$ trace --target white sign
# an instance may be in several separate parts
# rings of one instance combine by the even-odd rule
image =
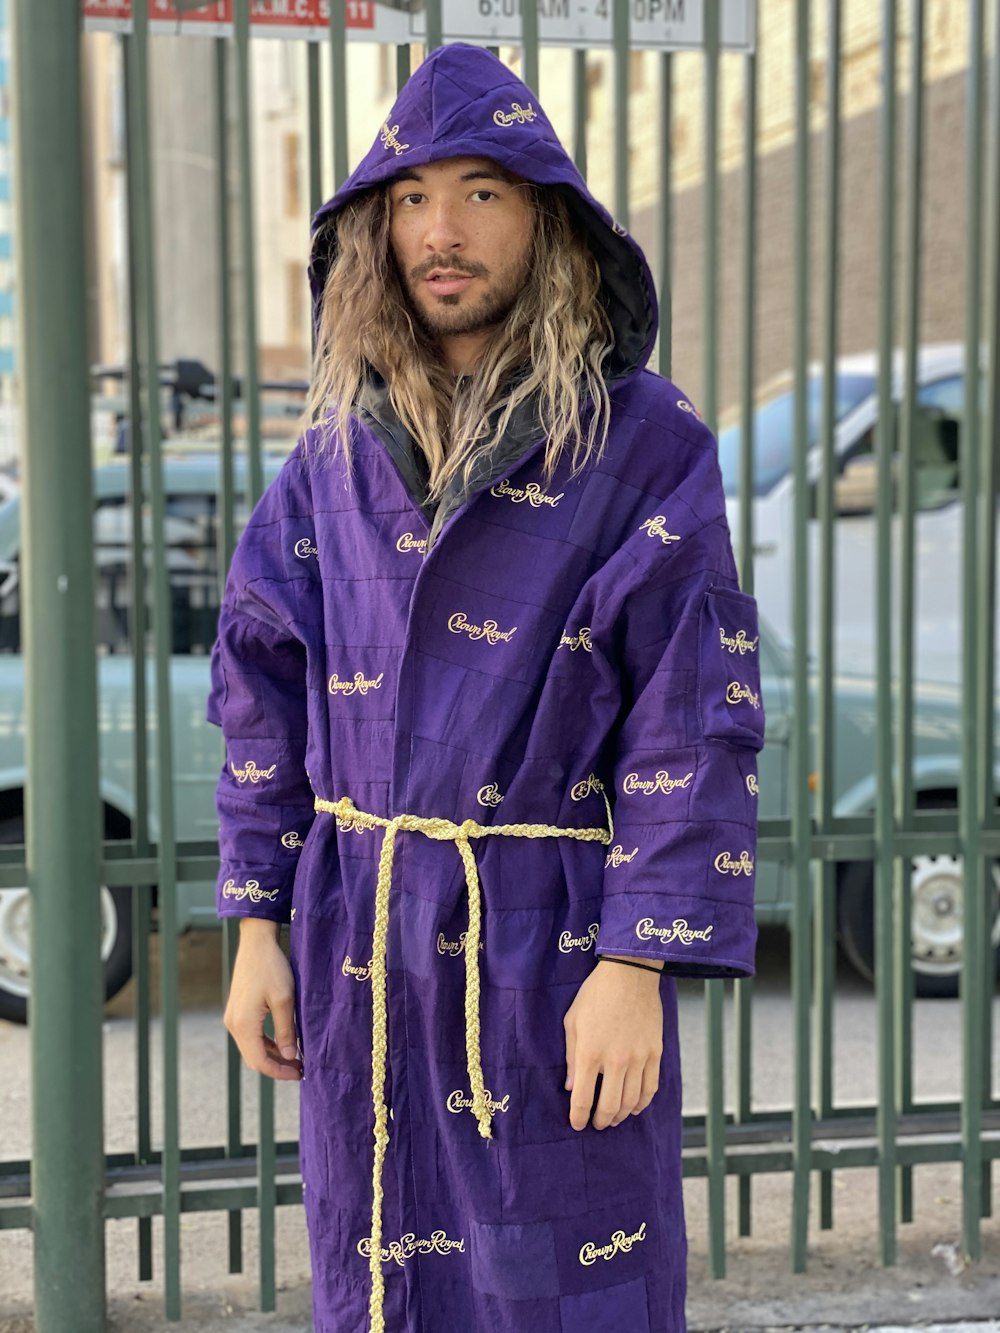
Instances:
[[[704,11],[706,0],[629,0],[629,48],[668,51],[697,50],[704,46]],[[613,47],[613,16],[616,0],[537,0],[540,43],[548,45],[584,47]],[[520,0],[443,0],[442,19],[446,39],[495,44],[519,44],[521,40]],[[723,49],[752,53],[756,45],[756,0],[720,0],[720,41]],[[419,41],[425,33],[424,13],[413,15],[414,38]]]
[[[668,51],[700,50],[704,44],[704,8],[714,0],[629,0],[629,48]],[[612,46],[614,0],[537,0],[539,39],[545,45],[593,48]],[[422,0],[344,0],[347,40],[394,44],[424,41],[426,33],[426,17]],[[521,41],[520,0],[442,0],[442,25],[445,40],[489,44],[519,45]],[[329,12],[327,0],[250,0],[250,30],[253,36],[315,40],[329,40]],[[232,0],[146,0],[150,32],[232,36],[233,27]],[[756,48],[756,0],[716,0],[720,7],[720,40],[722,49],[747,53]],[[120,31],[131,31],[133,0],[82,0],[84,28]]]

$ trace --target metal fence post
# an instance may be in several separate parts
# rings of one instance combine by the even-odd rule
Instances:
[[[35,1319],[39,1333],[102,1333],[105,1327],[103,1193],[99,818],[92,512],[92,477],[85,302],[84,200],[81,131],[81,23],[76,0],[45,4],[22,1],[13,10],[14,145],[17,183],[16,241],[23,418],[23,639],[27,661],[27,865],[32,907],[32,1025],[33,1121],[32,1218],[35,1237]]]

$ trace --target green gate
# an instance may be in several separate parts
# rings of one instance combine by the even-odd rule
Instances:
[[[774,535],[753,530],[764,439],[755,438],[757,390],[783,336],[791,369],[787,628],[792,642],[787,812],[760,823],[761,868],[782,866],[790,889],[794,1094],[782,1112],[754,1108],[751,1086],[753,983],[737,982],[733,999],[734,1063],[725,1077],[723,982],[705,984],[707,1113],[686,1118],[685,1173],[707,1179],[711,1271],[726,1268],[726,1176],[738,1178],[738,1231],[750,1233],[752,1177],[762,1172],[792,1173],[791,1265],[805,1268],[811,1191],[818,1195],[820,1226],[832,1227],[834,1170],[877,1167],[882,1262],[893,1263],[899,1225],[913,1217],[912,1171],[928,1162],[961,1163],[965,1252],[977,1258],[1000,1133],[991,1062],[996,902],[992,865],[1000,856],[994,727],[997,447],[1000,424],[1000,5],[883,1],[865,14],[839,0],[785,0],[757,18],[752,0],[599,0],[585,24],[573,0],[483,0],[476,5],[327,0],[86,1],[87,27],[110,30],[123,88],[131,532],[145,533],[129,579],[135,807],[128,836],[109,839],[101,821],[84,200],[88,143],[81,129],[83,28],[79,0],[15,0],[13,59],[18,292],[23,420],[23,627],[27,672],[26,848],[0,849],[0,888],[28,884],[32,903],[33,1161],[0,1161],[0,1227],[34,1230],[37,1327],[48,1333],[104,1329],[104,1220],[136,1218],[139,1275],[152,1277],[152,1217],[162,1215],[166,1315],[181,1316],[180,1214],[211,1209],[228,1214],[230,1272],[242,1267],[244,1211],[259,1214],[261,1308],[275,1307],[275,1209],[302,1200],[295,1143],[275,1141],[273,1085],[261,1079],[257,1127],[242,1122],[240,1065],[231,1042],[224,1082],[228,1132],[214,1148],[185,1148],[179,1134],[177,917],[178,891],[216,873],[213,843],[177,839],[170,662],[172,613],[158,348],[164,296],[155,283],[157,236],[176,224],[154,206],[150,76],[173,33],[198,32],[214,54],[203,97],[216,129],[205,151],[214,172],[221,486],[217,525],[220,580],[236,539],[241,468],[252,501],[266,481],[258,295],[252,43],[277,26],[306,91],[308,208],[348,172],[352,38],[387,33],[393,81],[401,84],[424,51],[457,36],[494,43],[546,102],[561,105],[579,167],[605,171],[617,220],[642,229],[657,264],[663,319],[657,366],[666,375],[696,349],[683,378],[713,428],[726,408],[737,439],[733,533],[744,588],[754,592],[754,551]],[[934,22],[961,12],[963,129],[950,151],[962,221],[954,240],[964,268],[955,281],[964,350],[952,463],[961,517],[953,602],[960,704],[953,811],[921,809],[914,736],[919,723],[917,537],[926,479],[919,354],[925,320],[926,134]],[[844,502],[836,375],[857,261],[841,247],[858,202],[845,191],[846,99],[860,96],[870,125],[873,281],[850,307],[871,298],[877,412],[860,478],[870,481],[873,702],[871,794],[847,815],[836,802],[838,598],[836,565]],[[931,854],[962,858],[965,935],[961,958],[962,1086],[959,1099],[932,1104],[914,1099],[910,863]],[[878,1102],[861,1107],[838,1104],[832,1077],[835,945],[841,866],[873,863]],[[136,1008],[136,1139],[133,1153],[105,1155],[102,1135],[99,886],[131,886]],[[161,959],[162,1135],[154,1145],[148,959],[155,886]],[[788,229],[783,263],[764,262],[775,134],[785,145]],[[843,33],[848,22],[872,26],[867,83],[849,86]],[[762,61],[787,39],[787,55],[768,66],[789,87],[785,128],[775,129]],[[246,427],[235,432],[238,347]],[[227,974],[237,939],[231,923],[221,934]],[[610,131],[595,112],[607,72]],[[695,198],[701,226],[677,225]],[[679,295],[697,289],[694,314]],[[238,181],[236,210],[225,183]]]

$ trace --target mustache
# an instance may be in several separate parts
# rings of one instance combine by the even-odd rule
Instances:
[[[425,278],[432,272],[437,269],[479,277],[488,276],[488,270],[485,265],[452,257],[442,256],[432,256],[409,271],[411,279],[418,280]]]

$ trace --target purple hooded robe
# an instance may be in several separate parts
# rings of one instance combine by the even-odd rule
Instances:
[[[733,977],[753,974],[756,754],[763,742],[755,601],[738,590],[714,438],[679,389],[646,369],[657,325],[654,285],[641,250],[590,194],[529,89],[487,51],[454,44],[432,53],[405,86],[367,157],[315,219],[310,277],[317,302],[332,258],[319,226],[349,199],[407,167],[461,155],[487,156],[531,181],[558,187],[598,259],[616,345],[606,372],[613,410],[605,455],[571,480],[568,461],[543,485],[544,435],[532,410],[519,412],[479,466],[469,495],[448,494],[436,512],[425,501],[426,466],[375,375],[353,418],[354,486],[349,489],[340,448],[316,449],[308,432],[256,508],[235,553],[220,617],[208,717],[224,729],[227,754],[218,789],[220,840],[219,914],[288,921],[302,1060],[300,1153],[313,1271],[316,1333],[361,1333],[376,1284],[389,1333],[683,1333],[686,1253],[681,1184],[681,1094],[674,977]],[[604,1130],[570,1128],[563,1017],[601,952],[663,960],[664,1047],[658,1093],[644,1112]],[[374,1136],[381,1135],[379,1259],[372,1258]]]

